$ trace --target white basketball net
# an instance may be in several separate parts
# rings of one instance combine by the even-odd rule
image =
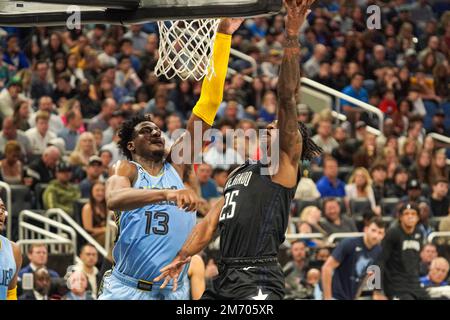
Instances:
[[[155,70],[156,76],[165,75],[169,80],[177,75],[184,80],[189,78],[193,78],[198,81],[202,79],[205,75],[211,76],[215,70],[211,59],[216,32],[220,19],[197,19],[193,20],[159,21],[158,22],[160,36],[159,57]]]

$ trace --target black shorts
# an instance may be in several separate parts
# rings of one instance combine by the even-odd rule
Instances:
[[[201,299],[204,300],[281,300],[285,295],[285,288],[284,275],[277,259],[278,258],[269,258],[239,259],[223,259],[219,265],[219,274],[212,282],[210,286],[208,286]]]

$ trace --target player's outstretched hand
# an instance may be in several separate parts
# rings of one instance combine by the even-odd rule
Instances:
[[[294,36],[298,35],[300,29],[311,10],[309,9],[311,5],[316,1],[314,0],[284,0],[284,4],[286,8],[287,14],[285,20],[285,26],[287,34]]]
[[[244,18],[222,18],[217,30],[219,33],[228,34],[233,34],[240,26],[244,20]]]
[[[193,190],[189,189],[183,189],[179,190],[167,190],[167,201],[176,201],[178,208],[188,211],[194,211],[198,210],[199,205],[201,204],[202,200]]]
[[[163,284],[159,287],[162,289],[166,287],[169,282],[173,279],[173,291],[176,291],[178,283],[178,279],[181,272],[183,268],[183,266],[191,260],[191,256],[185,259],[180,258],[182,257],[177,256],[170,264],[164,267],[160,270],[161,274],[153,280],[156,282],[161,281],[163,278],[164,280]]]

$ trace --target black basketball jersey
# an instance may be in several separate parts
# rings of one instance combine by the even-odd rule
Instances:
[[[220,251],[222,258],[241,258],[277,256],[279,247],[284,242],[289,216],[290,204],[297,188],[286,188],[272,181],[270,175],[261,175],[262,163],[254,161],[248,161],[234,171],[228,179],[224,189],[225,202],[219,218],[220,242]]]

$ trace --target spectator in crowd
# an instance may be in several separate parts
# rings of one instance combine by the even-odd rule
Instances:
[[[400,166],[395,169],[395,170],[393,178],[391,183],[389,183],[387,192],[390,197],[402,198],[406,193],[407,195],[407,185],[409,178],[408,172],[404,167]]]
[[[169,149],[177,139],[184,133],[183,124],[181,117],[177,114],[170,114],[166,119],[166,127],[167,129],[165,133],[165,144]]]
[[[387,186],[386,182],[387,178],[387,168],[384,163],[378,162],[373,165],[370,170],[370,174],[372,181],[372,188],[374,193],[375,201],[376,205],[380,205],[382,199],[388,197],[387,190]]]
[[[51,277],[47,269],[43,267],[38,267],[33,273],[33,289],[29,291],[24,292],[19,298],[19,300],[49,300],[49,294],[51,286]]]
[[[13,120],[15,125],[19,130],[26,131],[31,128],[28,122],[28,121],[30,114],[30,101],[28,100],[21,100],[16,103],[13,115]]]
[[[38,111],[36,117],[35,116],[36,126],[27,130],[25,133],[32,146],[33,154],[37,155],[41,155],[44,151],[48,144],[51,140],[57,137],[55,133],[49,130],[49,120],[50,118],[48,113],[44,111]]]
[[[22,84],[19,79],[13,78],[8,84],[0,93],[0,118],[3,119],[8,116],[12,116],[14,111],[14,106],[21,101],[26,100],[24,96],[21,94],[22,88]]]
[[[321,213],[320,209],[315,206],[306,206],[302,211],[300,215],[300,220],[297,224],[297,232],[302,234],[315,233],[320,233],[324,235],[324,236],[328,233],[320,226]],[[322,240],[318,239],[312,239],[311,241],[307,241],[306,243],[308,247],[322,247],[326,244]]]
[[[46,245],[37,243],[38,244],[31,244],[28,248],[27,256],[29,261],[29,264],[21,269],[18,274],[19,279],[22,279],[23,275],[27,273],[32,273],[36,271],[41,268],[45,269],[48,273],[51,278],[59,278],[59,274],[55,271],[46,267],[48,260],[48,253]]]
[[[114,67],[118,64],[116,57],[114,56],[116,52],[117,48],[117,45],[115,40],[111,39],[107,39],[103,44],[103,51],[98,55],[98,59],[99,65],[101,68]]]
[[[447,178],[440,177],[436,177],[432,185],[432,193],[430,197],[430,203],[431,209],[433,216],[438,217],[442,217],[447,215],[449,210],[449,199],[448,192],[449,190],[448,186],[449,184]]]
[[[228,176],[228,172],[222,168],[215,168],[212,173],[212,177],[216,185],[216,189],[220,196],[221,195],[222,195]]]
[[[102,175],[105,180],[109,177],[110,166],[111,167],[112,165],[112,161],[113,157],[112,152],[106,149],[101,149],[99,153],[102,163]]]
[[[108,213],[105,197],[105,187],[104,183],[96,181],[93,185],[90,192],[89,201],[83,206],[82,213],[82,224],[84,229],[98,242],[102,245],[104,245],[105,241],[106,225],[106,221]]]
[[[314,78],[318,73],[319,75],[321,61],[322,63],[326,57],[327,53],[327,48],[322,44],[318,44],[314,47],[314,51],[313,54],[309,60],[303,65],[303,68],[307,77],[312,78]]]
[[[210,144],[205,154],[204,152],[204,161],[211,166],[220,167],[228,171],[231,165],[238,164],[243,164],[244,160],[239,153],[232,148],[227,146],[227,136],[220,136],[221,139],[216,139],[213,144]]]
[[[313,139],[312,140],[320,147],[324,150],[324,153],[331,154],[333,149],[338,147],[338,142],[333,138],[332,133],[333,133],[332,124],[331,120],[327,119],[323,119],[318,123],[317,134],[311,138]]]
[[[422,184],[430,185],[432,177],[431,176],[431,167],[432,155],[427,151],[423,150],[418,153],[415,163],[410,167],[410,176],[418,180]]]
[[[363,140],[363,143],[354,155],[353,158],[353,165],[356,166],[368,168],[375,162],[377,156],[376,143],[376,138],[374,134],[366,133]]]
[[[66,119],[67,123],[65,127],[58,133],[58,137],[62,138],[65,143],[65,147],[67,151],[73,151],[75,148],[80,136],[79,130],[82,126],[83,122],[82,116],[80,111],[76,109],[72,109],[66,113]]]
[[[99,276],[98,278],[99,271],[96,266],[98,259],[98,254],[97,250],[93,245],[89,244],[85,244],[80,251],[80,259],[79,263],[75,266],[75,270],[80,271],[87,277],[87,279],[91,295],[94,299],[97,297],[98,289],[97,285],[100,281]]]
[[[342,92],[343,93],[359,100],[368,104],[369,98],[367,90],[363,88],[364,74],[358,73],[353,74],[351,78],[351,84],[343,89]],[[360,115],[361,111],[353,104],[347,101],[342,99],[341,101],[341,105],[344,111],[346,112],[350,122],[355,123],[360,120]]]
[[[424,238],[427,239],[430,234],[436,230],[430,220],[431,210],[428,202],[423,201],[418,203],[420,204],[418,205],[420,212],[419,211],[420,216],[420,220],[418,224],[418,228],[421,233],[422,233]]]
[[[103,178],[102,174],[103,172],[103,168],[102,159],[98,156],[94,155],[89,158],[88,167],[87,165],[86,172],[87,176],[80,182],[79,186],[82,198],[89,198],[91,191],[93,185],[98,181],[103,183]]]
[[[381,271],[382,286],[382,290],[376,290],[374,294],[374,299],[386,299],[415,300],[428,299],[429,297],[426,291],[420,286],[419,277],[420,253],[423,241],[422,234],[416,229],[419,218],[419,208],[413,203],[403,204],[399,211],[399,224],[389,229],[382,243],[382,253],[378,263]]]
[[[261,107],[259,111],[259,119],[268,123],[270,123],[275,120],[276,116],[276,109],[277,105],[276,101],[276,97],[273,91],[268,91],[264,94]]]
[[[92,295],[87,292],[88,280],[86,274],[81,271],[76,271],[70,272],[70,276],[67,279],[68,287],[70,291],[62,297],[62,300],[93,300]]]
[[[218,197],[220,195],[217,190],[217,187],[214,181],[211,177],[212,173],[212,166],[206,163],[203,163],[198,166],[197,170],[197,174],[198,180],[200,184],[201,190],[201,196],[208,201]]]
[[[91,132],[85,132],[81,134],[77,142],[76,146],[74,150],[70,155],[69,159],[69,163],[74,166],[79,166],[83,167],[88,165],[90,157],[97,154],[97,148],[95,142],[95,138]]]
[[[427,133],[436,133],[447,136],[450,136],[450,129],[445,126],[445,113],[442,109],[438,109],[435,113],[432,118],[432,126],[427,131]]]
[[[334,299],[341,300],[352,300],[360,297],[356,296],[366,289],[366,283],[364,282],[367,278],[369,272],[368,268],[376,262],[381,254],[382,249],[380,244],[385,234],[385,227],[384,223],[379,217],[371,218],[369,223],[364,229],[364,236],[357,238],[348,238],[341,241],[333,251],[331,256],[326,261],[322,268],[322,274],[323,298],[326,300]]]
[[[45,190],[43,194],[43,201],[45,209],[59,208],[70,215],[73,215],[73,205],[75,201],[80,198],[81,194],[78,186],[70,183],[72,175],[72,167],[66,163],[61,162],[57,165],[56,172],[56,179],[50,181],[49,185]]]
[[[353,172],[348,181],[348,184],[345,186],[346,200],[348,204],[352,199],[361,199],[359,198],[367,199],[370,203],[373,212],[378,215],[381,215],[381,208],[376,204],[375,195],[372,186],[372,180],[368,171],[363,167],[357,167]]]
[[[421,276],[425,276],[428,274],[429,270],[432,260],[438,257],[437,247],[434,244],[430,243],[424,245],[420,253],[420,258],[419,275]]]
[[[109,126],[108,122],[114,111],[116,110],[117,106],[116,101],[112,98],[106,98],[102,104],[101,106],[101,110],[99,114],[93,118],[91,120],[88,127],[88,130],[91,131],[97,128],[101,129],[102,131],[106,130]]]
[[[54,179],[55,175],[55,169],[58,162],[61,156],[61,154],[58,148],[54,146],[48,146],[44,151],[41,157],[35,160],[30,164],[26,170],[26,176],[33,178],[33,185],[37,183],[47,183]]]
[[[49,79],[49,66],[47,60],[41,60],[36,63],[34,70],[31,85],[31,98],[37,100],[44,96],[53,96],[53,86]]]
[[[422,190],[420,182],[416,179],[410,179],[408,180],[407,189],[407,193],[405,196],[401,197],[400,201],[406,203],[411,202],[418,203],[422,202],[429,203],[428,199],[423,196],[422,195]]]
[[[321,195],[315,183],[312,179],[307,176],[309,172],[305,169],[303,172],[303,176],[297,186],[297,188],[294,197],[295,200],[312,200],[320,198]]]
[[[21,156],[25,159],[32,154],[32,148],[30,143],[26,135],[23,131],[17,129],[15,125],[12,117],[6,117],[3,121],[3,125],[2,130],[0,133],[0,153],[5,154],[5,147],[8,141],[12,141],[12,140],[16,141],[20,144],[21,150]]]
[[[305,243],[301,241],[296,241],[291,244],[291,248],[290,252],[291,256],[291,260],[284,266],[283,271],[285,275],[286,279],[286,288],[288,292],[295,289],[300,281],[306,279],[306,273],[308,269],[308,263],[309,263],[307,255],[308,249]]]
[[[27,58],[24,52],[20,49],[19,44],[19,37],[15,34],[10,34],[6,39],[6,49],[3,55],[3,61],[10,65],[14,67],[14,69],[19,70],[24,69],[29,67],[29,63]]]
[[[317,188],[321,195],[321,197],[345,197],[345,183],[338,178],[338,165],[337,161],[333,158],[326,155],[323,160],[323,177],[318,180],[316,184]]]
[[[323,202],[323,209],[324,213],[325,221],[320,223],[320,225],[325,231],[329,235],[334,233],[351,232],[358,232],[354,221],[349,217],[341,213],[341,207],[339,201],[335,198],[326,198]]]
[[[450,166],[448,166],[446,162],[447,162],[446,150],[444,148],[440,148],[442,149],[437,150],[433,158],[432,163],[432,167],[431,171],[433,177],[443,177],[449,179],[450,179]]]
[[[52,98],[48,96],[43,96],[37,101],[39,101],[38,106],[38,111],[42,111],[47,112],[50,114],[49,123],[49,130],[52,132],[57,133],[61,131],[64,127],[63,121],[62,120],[58,115],[53,113],[55,107]],[[34,127],[36,125],[36,121],[35,117],[37,116],[37,112],[32,114],[29,118],[29,123],[30,127]]]
[[[0,179],[5,182],[11,185],[19,185],[23,184],[24,172],[22,161],[20,160],[21,156],[21,150],[20,146],[17,141],[12,140],[7,142],[4,154],[5,158],[0,161]]]
[[[437,257],[432,260],[428,274],[420,279],[421,284],[426,288],[433,287],[448,286],[447,278],[449,270],[449,263],[445,258],[441,257]]]

